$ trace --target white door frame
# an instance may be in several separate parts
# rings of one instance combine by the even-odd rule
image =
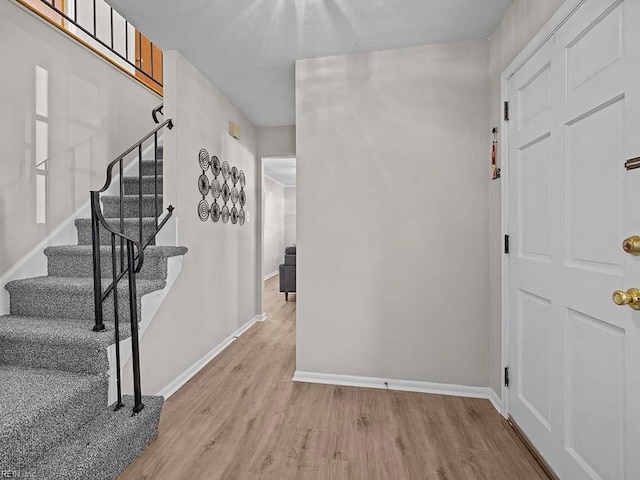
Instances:
[[[508,88],[511,78],[525,65],[587,0],[565,0],[558,10],[527,45],[501,75],[501,107],[507,101]],[[510,316],[509,289],[509,255],[503,254],[501,263],[502,269],[502,363],[501,401],[503,417],[509,418],[509,389],[505,386],[504,377],[504,367],[509,366],[510,347],[509,342],[509,324],[508,320]],[[510,212],[509,207],[509,132],[508,123],[501,114],[500,135],[501,199],[501,237],[503,242],[506,235],[510,234],[508,222]]]

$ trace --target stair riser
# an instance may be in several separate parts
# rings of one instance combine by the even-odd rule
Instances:
[[[92,238],[91,225],[90,221],[83,221],[75,224],[78,232],[78,245],[92,245]],[[125,223],[124,234],[137,240],[140,236],[138,222],[136,219],[134,223],[130,221]],[[143,237],[146,242],[153,234],[155,230],[155,224],[152,222],[145,222],[143,219]],[[101,227],[100,230],[100,241],[102,245],[111,245],[111,235],[105,228]],[[120,231],[120,227],[119,220],[111,220],[109,223],[111,227],[117,231]],[[116,237],[116,245],[119,245],[119,239]],[[150,244],[155,245],[155,240]]]
[[[120,218],[120,199],[117,197],[103,197],[103,214],[105,218]],[[139,199],[137,196],[132,198],[125,198],[123,204],[123,214],[125,218],[139,218]],[[149,217],[153,218],[155,215],[154,202],[152,198],[142,198],[142,218]],[[157,203],[157,209],[158,215],[162,215],[163,207],[162,198],[159,196]]]
[[[142,163],[142,176],[151,176],[155,175],[156,170],[155,168],[154,161],[144,160]],[[159,175],[163,175],[163,161],[158,161],[157,174]],[[136,168],[136,174],[138,173]]]
[[[93,277],[93,260],[91,256],[81,255],[76,256],[58,255],[53,255],[48,257],[48,272],[49,276],[63,277]],[[135,276],[140,279],[161,279],[165,280],[167,277],[167,261],[166,257],[145,255],[141,271]],[[102,254],[101,259],[101,269],[103,278],[112,278],[112,259],[110,251],[108,255]],[[117,273],[120,273],[120,263],[119,250],[117,250]],[[125,268],[128,262],[125,254],[124,262]]]
[[[6,436],[0,437],[0,443],[2,447],[0,454],[0,470],[7,471],[22,470],[44,454],[47,450],[63,441],[85,424],[104,410],[107,396],[107,384],[106,379],[89,392],[83,392],[73,398],[69,398],[67,403],[59,406],[36,417],[30,425],[26,425],[18,431],[6,432]]]
[[[127,176],[123,185],[125,195],[138,195],[140,187],[136,176],[133,180],[129,180]],[[154,189],[154,176],[148,177],[143,177],[142,188],[142,193],[151,195],[156,193],[156,189]],[[163,194],[163,182],[161,176],[157,182],[157,194]]]
[[[76,373],[96,374],[102,374],[108,371],[107,348],[87,347],[72,344],[62,346],[58,344],[53,344],[25,339],[20,341],[19,340],[0,340],[0,364],[33,368],[51,369]],[[87,330],[94,326],[87,322]],[[112,334],[112,330],[105,334]]]
[[[80,294],[68,295],[57,292],[42,292],[38,294],[34,293],[30,296],[19,294],[10,295],[10,307],[11,315],[30,317],[64,318],[86,320],[90,323],[95,319],[94,300],[92,294]],[[121,322],[129,322],[130,314],[128,296],[128,288],[119,288],[118,301]],[[113,298],[111,294],[103,303],[103,321],[108,322],[114,322]],[[141,298],[138,293],[137,312],[141,312]],[[103,288],[107,287],[106,283]]]

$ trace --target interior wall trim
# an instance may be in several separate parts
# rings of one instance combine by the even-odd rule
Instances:
[[[264,313],[255,316],[217,345],[200,359],[193,364],[158,392],[157,395],[163,396],[166,400],[188,382],[192,378],[209,363],[256,323],[264,322],[267,317]]]
[[[396,391],[402,391],[473,398],[479,398],[489,400],[498,413],[501,414],[501,404],[498,396],[490,387],[483,387],[415,381],[346,375],[328,374],[300,371],[296,371],[292,380],[296,382],[346,386],[364,388],[386,389]]]

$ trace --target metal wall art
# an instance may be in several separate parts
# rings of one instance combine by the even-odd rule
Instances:
[[[204,148],[199,151],[198,161],[202,172],[198,180],[198,189],[203,198],[198,205],[198,216],[204,222],[210,218],[214,222],[228,223],[244,225],[246,220],[246,213],[244,209],[246,202],[246,194],[244,190],[246,183],[245,173],[234,166],[232,167],[225,161],[221,162],[217,156],[210,157],[209,153]],[[214,202],[209,204],[206,197],[210,192]],[[207,174],[209,170],[213,175],[211,182]],[[221,200],[222,206],[220,205],[219,200]]]

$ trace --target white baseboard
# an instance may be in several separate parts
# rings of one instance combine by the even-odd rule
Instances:
[[[506,418],[509,416],[507,415],[505,416],[503,409],[502,401],[500,397],[498,395],[492,388],[488,388],[489,392],[489,399],[494,407],[498,413]]]
[[[254,317],[233,333],[187,369],[175,379],[157,393],[167,399],[183,386],[203,368],[257,322],[263,322],[262,318],[266,318],[265,313]]]
[[[490,400],[495,409],[501,414],[500,402],[495,392],[490,387],[481,387],[447,384],[391,379],[345,375],[325,374],[310,372],[296,371],[292,380],[296,382],[311,383],[381,389],[454,396],[473,398],[480,398]]]
[[[266,281],[278,275],[279,275],[279,270],[277,270],[273,272],[264,276],[264,281]]]
[[[256,316],[257,320],[255,321],[260,322],[265,322],[268,318],[268,317],[265,311],[261,314]]]

